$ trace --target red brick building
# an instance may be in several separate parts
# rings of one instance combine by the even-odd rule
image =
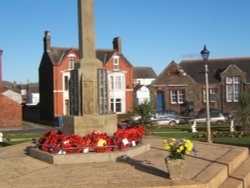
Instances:
[[[0,50],[0,92],[0,127],[21,127],[22,125],[22,109],[21,105],[12,100],[7,97],[2,95],[2,55],[3,50]]]
[[[205,81],[205,73],[204,62],[201,60],[185,60],[178,64],[173,62],[166,68],[152,84],[152,98],[155,103],[155,106],[157,110],[173,109],[179,112],[187,110],[192,110],[197,113],[202,108],[206,108]],[[220,109],[222,112],[235,113],[240,109],[240,94],[244,92],[250,94],[250,57],[244,57],[242,58],[234,58],[212,59],[208,59],[208,66],[209,74],[208,72],[209,87],[210,107]]]
[[[70,115],[70,109],[69,88],[70,82],[70,73],[75,67],[79,61],[79,50],[75,48],[69,48],[51,47],[51,39],[50,32],[46,31],[44,38],[44,50],[39,69],[39,79],[40,101],[40,119],[50,121],[61,115]],[[133,101],[133,88],[132,84],[133,80],[133,67],[121,52],[121,38],[115,38],[113,42],[113,49],[97,49],[96,54],[97,58],[103,63],[103,68],[107,70],[108,84],[109,110],[118,113],[126,113],[132,109]]]

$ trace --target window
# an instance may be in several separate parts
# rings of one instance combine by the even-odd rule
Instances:
[[[218,88],[209,88],[209,101],[211,102],[215,102],[216,101],[217,89]],[[206,89],[203,89],[203,101],[206,102]]]
[[[109,89],[114,90],[119,90],[124,89],[125,85],[124,80],[125,82],[124,77],[123,75],[113,75],[115,76],[110,76],[109,79]]]
[[[180,90],[179,92],[178,90],[178,103],[180,104],[184,103],[184,90]]]
[[[112,76],[110,76],[109,83],[109,87],[112,91],[114,88],[114,77]]]
[[[68,76],[64,76],[64,90],[67,91],[69,90],[69,81]]]
[[[183,89],[181,90],[171,90],[170,93],[171,104],[180,104],[184,103],[185,99],[185,90]]]
[[[115,89],[121,89],[122,88],[121,77],[122,76],[116,76],[115,79]]]
[[[172,104],[176,104],[177,102],[177,90],[171,90],[171,102]]]
[[[113,69],[115,70],[119,70],[119,56],[114,56],[113,59]]]
[[[121,112],[121,99],[116,99],[116,112]]]
[[[237,102],[239,101],[240,89],[240,78],[237,76],[233,76],[231,77],[226,77],[226,92],[227,102]]]
[[[111,98],[110,101],[110,108],[112,112],[121,112],[122,110],[122,102],[120,98],[114,99],[115,98]]]
[[[75,55],[74,54],[70,54],[68,55],[69,59],[69,69],[74,69],[75,59]]]

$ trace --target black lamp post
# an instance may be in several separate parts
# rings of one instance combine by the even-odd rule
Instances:
[[[208,143],[212,143],[211,134],[211,130],[210,113],[210,108],[209,104],[210,106],[209,97],[209,91],[208,74],[208,61],[209,53],[210,53],[207,49],[205,44],[204,47],[202,51],[200,52],[203,60],[205,64],[205,75],[206,91],[206,115],[207,131],[207,139]]]

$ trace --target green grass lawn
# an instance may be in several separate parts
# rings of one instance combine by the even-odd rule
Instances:
[[[191,125],[182,125],[184,126],[168,127],[154,128],[153,131],[153,135],[164,137],[181,139],[182,138],[201,141],[206,141],[206,138],[198,138],[197,135],[199,133],[192,133],[191,130]],[[250,148],[250,132],[246,132],[249,134],[245,137],[240,138],[228,137],[220,137],[212,138],[212,139],[214,143],[229,144],[234,145],[245,146]],[[224,124],[226,125],[212,125],[211,127],[211,131],[213,132],[217,131],[225,133],[230,131],[230,129],[229,125]],[[207,130],[206,125],[198,125],[197,127],[197,131],[200,132],[206,132]],[[236,126],[236,130],[238,129]]]
[[[13,145],[27,142],[32,142],[30,141],[34,138],[39,138],[43,135],[41,134],[34,134],[26,133],[24,134],[5,134],[4,137],[4,142],[0,142],[0,148],[3,147],[9,146]],[[12,141],[13,140],[15,141]]]
[[[180,125],[182,126],[170,127],[154,128],[153,131],[153,135],[158,136],[164,137],[175,138],[179,139],[184,138],[194,140],[202,141],[206,141],[206,138],[200,138],[194,137],[198,134],[196,133],[192,133],[191,130],[191,125]],[[30,142],[32,138],[40,138],[42,134],[6,134],[8,135],[4,135],[5,141],[1,143],[0,142],[0,147],[4,147],[12,145],[26,142]],[[240,138],[226,137],[212,138],[212,139],[214,143],[229,144],[242,146],[246,146],[250,148],[250,132],[248,132],[248,136]],[[214,131],[229,132],[230,128],[228,124],[224,124],[226,125],[211,125],[211,128],[212,132]],[[200,132],[206,132],[207,128],[206,129],[206,125],[198,125],[196,129]],[[21,139],[14,141],[9,141],[13,139]],[[236,129],[237,131],[237,126]]]

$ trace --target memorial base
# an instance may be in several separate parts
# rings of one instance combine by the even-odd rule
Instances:
[[[131,158],[144,153],[150,151],[150,144],[141,144],[134,147],[128,148],[125,150],[116,151],[105,153],[97,153],[93,152],[87,153],[66,154],[62,155],[56,154],[51,154],[47,152],[45,152],[35,147],[28,147],[27,149],[30,156],[46,162],[52,164],[76,164],[83,163],[104,162],[112,162],[116,161],[118,157],[125,156],[131,157]]]
[[[109,135],[113,135],[113,134],[117,129],[117,115],[115,114],[109,114],[105,115],[94,115],[74,116],[64,116],[63,119],[63,125],[62,132],[66,135],[75,134],[83,136],[87,135],[89,132],[94,131],[106,132]]]

